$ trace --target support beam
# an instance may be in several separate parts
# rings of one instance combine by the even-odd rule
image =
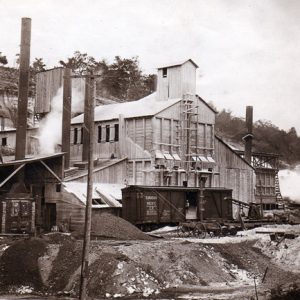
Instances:
[[[16,141],[15,160],[21,160],[25,158],[26,148],[26,141],[27,119],[28,93],[29,78],[30,58],[30,51],[31,29],[31,18],[22,18],[21,37],[20,57],[19,80],[19,88],[18,103],[17,120]]]
[[[25,163],[21,165],[10,174],[5,180],[0,183],[0,188],[7,182],[22,169],[26,164]]]
[[[62,112],[63,110],[62,119],[62,152],[65,152],[64,168],[69,170],[70,164],[70,148],[71,120],[71,112],[72,96],[71,69],[67,68],[65,68],[64,72],[63,93],[63,107]]]
[[[84,113],[83,134],[82,157],[82,161],[88,162],[89,148],[89,138],[90,140],[89,126],[91,118],[90,111],[90,107],[89,109],[91,98],[91,78],[86,76],[85,81],[85,90],[84,109]]]
[[[87,299],[87,285],[89,266],[89,255],[90,243],[91,227],[92,205],[93,183],[93,175],[94,161],[93,157],[94,153],[93,149],[94,147],[94,119],[95,97],[95,90],[96,92],[95,83],[95,79],[92,75],[88,80],[89,84],[88,88],[89,90],[88,94],[90,99],[88,101],[88,112],[90,117],[87,124],[88,134],[89,132],[88,157],[88,170],[87,191],[87,195],[85,216],[84,239],[83,245],[82,266],[81,270],[80,293],[80,300],[84,300]]]
[[[54,176],[59,182],[62,182],[62,179],[58,177],[56,173],[43,161],[41,159],[40,163]]]

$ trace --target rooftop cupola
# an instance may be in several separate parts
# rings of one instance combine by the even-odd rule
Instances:
[[[170,99],[178,98],[182,98],[186,94],[195,94],[196,90],[196,70],[199,66],[191,59],[177,63],[165,66],[158,68],[157,89],[157,94],[158,100],[163,101]]]

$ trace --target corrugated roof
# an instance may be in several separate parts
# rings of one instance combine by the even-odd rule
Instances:
[[[163,101],[156,101],[156,92],[139,100],[115,104],[99,106],[95,108],[95,116],[94,118],[95,122],[116,119],[118,119],[121,113],[125,118],[131,118],[143,116],[152,116],[173,105],[181,100],[180,98],[174,99],[170,99]],[[79,124],[83,123],[83,119],[84,115],[82,113],[81,115],[74,117],[71,122],[73,124]]]

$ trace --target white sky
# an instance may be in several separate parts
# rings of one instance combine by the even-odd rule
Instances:
[[[300,1],[296,0],[142,0],[25,0],[0,0],[0,50],[8,59],[11,66],[14,62],[15,54],[19,52],[21,17],[32,17],[31,58],[42,57],[49,68],[58,65],[58,61],[72,55],[77,50],[88,53],[98,59],[106,58],[110,63],[116,55],[128,58],[138,55],[142,69],[147,73],[154,73],[156,67],[170,62],[192,57],[199,66],[197,81],[197,93],[206,100],[211,101],[220,109],[224,108],[231,109],[235,115],[244,116],[246,105],[254,105],[254,119],[270,120],[280,128],[287,129],[294,126],[300,134],[300,119],[298,115],[300,87]]]

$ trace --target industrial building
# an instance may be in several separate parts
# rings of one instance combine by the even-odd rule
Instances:
[[[203,99],[196,94],[196,70],[198,66],[192,59],[158,68],[156,92],[142,99],[135,101],[96,106],[94,118],[94,165],[93,178],[95,186],[94,210],[107,207],[114,214],[120,214],[120,190],[126,186],[133,185],[179,187],[193,188],[198,187],[231,189],[233,199],[248,203],[257,201],[255,190],[256,175],[255,168],[219,137],[215,136],[215,116],[217,112]],[[51,214],[52,224],[66,224],[71,231],[79,228],[83,225],[85,201],[82,196],[85,192],[82,184],[87,182],[87,163],[83,154],[88,146],[83,137],[84,113],[72,118],[68,139],[63,139],[57,150],[69,140],[69,153],[64,153],[64,159],[60,164],[60,168],[65,171],[55,180],[55,195],[50,197],[55,211]],[[64,82],[63,69],[57,68],[38,74],[37,79],[35,113],[42,117],[51,112],[51,100],[62,87]],[[36,156],[37,148],[35,135],[27,140],[27,153]],[[80,87],[85,88],[81,80]]]

